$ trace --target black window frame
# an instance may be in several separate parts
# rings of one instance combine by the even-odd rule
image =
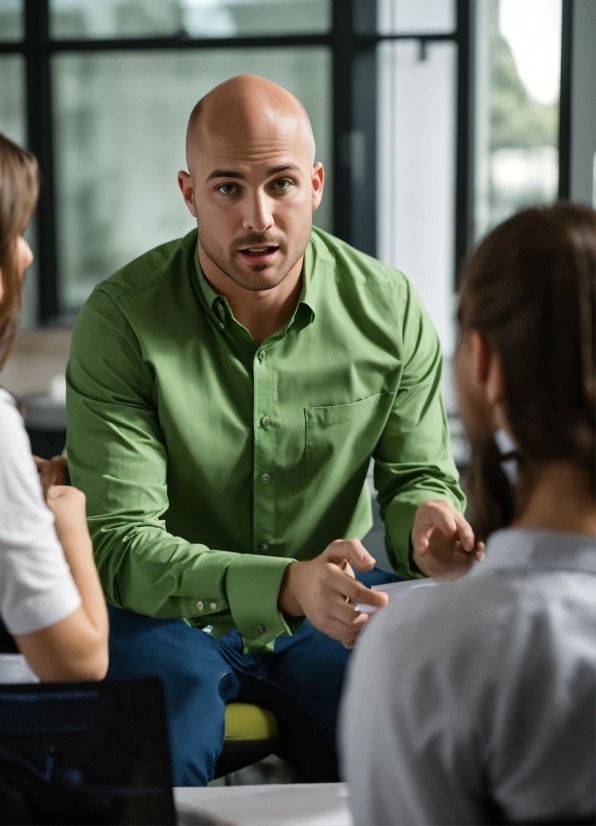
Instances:
[[[417,40],[422,51],[430,42],[454,42],[457,46],[457,90],[455,184],[454,200],[455,216],[455,274],[473,239],[473,54],[474,0],[456,0],[456,26],[454,31],[436,34],[418,32],[379,34],[376,30],[377,0],[331,0],[331,30],[327,33],[205,38],[189,38],[184,31],[175,36],[102,39],[51,39],[49,0],[24,0],[24,40],[16,42],[0,42],[0,54],[21,54],[25,61],[26,93],[26,130],[28,146],[38,157],[42,174],[42,185],[37,214],[38,322],[42,327],[63,323],[60,312],[56,233],[56,202],[52,102],[52,56],[59,53],[122,51],[156,51],[186,49],[220,49],[317,46],[329,47],[332,57],[333,230],[338,237],[374,256],[377,250],[377,156],[377,47],[382,41]],[[569,152],[570,136],[572,0],[563,0],[562,63],[561,72],[559,174],[559,198],[569,198]],[[356,147],[355,135],[364,136],[364,174],[354,177],[353,153]]]

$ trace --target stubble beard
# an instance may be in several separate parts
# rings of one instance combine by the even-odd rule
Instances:
[[[254,284],[243,270],[234,265],[231,254],[226,255],[222,250],[218,248],[202,235],[199,227],[198,234],[199,242],[206,256],[229,278],[242,288],[254,292],[271,290],[279,286],[302,256],[306,248],[310,234],[310,229],[304,245],[300,244],[303,248],[292,255],[291,251],[287,253],[278,270],[278,277],[274,282],[266,284]],[[272,268],[270,263],[254,264],[251,268],[254,273],[262,273]]]

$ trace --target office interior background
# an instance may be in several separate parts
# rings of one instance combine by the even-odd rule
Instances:
[[[37,258],[26,277],[24,319],[16,350],[0,378],[3,385],[27,401],[27,424],[35,451],[47,455],[60,451],[65,433],[64,376],[73,319],[95,285],[145,250],[188,232],[193,226],[177,187],[176,173],[185,166],[184,141],[187,118],[194,103],[212,87],[231,76],[247,71],[268,77],[296,94],[308,109],[327,179],[324,198],[314,223],[404,272],[412,279],[438,331],[446,360],[445,393],[457,462],[465,467],[466,451],[451,388],[449,362],[455,346],[454,313],[458,271],[465,253],[487,230],[522,207],[567,198],[592,204],[596,201],[596,2],[592,0],[0,0],[0,131],[36,152],[44,178],[39,208],[27,235]],[[368,542],[382,560],[382,530],[378,520]]]

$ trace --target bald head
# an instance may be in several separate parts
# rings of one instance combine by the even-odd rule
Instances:
[[[186,138],[186,154],[188,167],[191,172],[195,160],[205,145],[217,144],[224,153],[236,154],[239,149],[253,152],[283,150],[287,147],[302,144],[301,148],[308,153],[312,164],[315,158],[315,144],[311,124],[304,106],[296,97],[279,85],[256,75],[245,74],[234,77],[215,87],[196,104],[189,119]]]
[[[252,75],[242,75],[226,81],[209,92],[193,110],[187,130],[187,154],[188,172],[180,170],[178,182],[188,209],[197,220],[199,261],[210,283],[228,297],[227,289],[264,293],[278,288],[291,272],[294,279],[300,277],[303,255],[310,238],[313,212],[320,204],[324,183],[324,170],[321,162],[315,163],[315,143],[308,115],[300,101],[286,90],[271,81]]]

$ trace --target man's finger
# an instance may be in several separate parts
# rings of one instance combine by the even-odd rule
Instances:
[[[349,626],[334,618],[329,617],[328,621],[322,630],[329,636],[341,642],[347,648],[353,648],[363,627],[370,617],[365,614],[359,614],[357,625]]]
[[[454,517],[457,524],[457,534],[463,550],[467,552],[474,550],[475,544],[475,535],[469,523],[461,513],[454,511]]]
[[[449,510],[438,507],[432,507],[428,506],[425,510],[421,524],[415,524],[412,534],[412,544],[415,551],[422,555],[428,551],[432,534],[437,529],[446,537],[454,537],[457,531],[457,525],[453,513]]]
[[[341,570],[351,578],[355,580],[355,575],[353,570],[351,566],[347,560],[343,560],[340,565]]]
[[[340,566],[345,559],[360,571],[368,571],[374,567],[375,561],[374,557],[369,553],[359,540],[355,539],[348,539],[346,540],[336,540],[328,546],[327,551],[332,559]]]
[[[353,604],[359,603],[363,603],[378,607],[384,607],[389,599],[383,591],[374,591],[361,583],[359,581],[348,576],[335,565],[330,565],[328,569],[328,584],[338,594],[341,601],[345,604],[346,599],[350,600]]]
[[[352,603],[356,604],[360,603],[373,606],[378,608],[385,607],[388,601],[388,597],[385,592],[378,590],[373,590],[365,586],[361,583],[357,581],[347,580],[344,585],[341,592],[344,596],[349,598]]]
[[[346,628],[358,628],[366,622],[362,618],[369,615],[355,610],[355,605],[352,601],[346,602],[344,598],[340,598],[336,601],[332,601],[328,606],[329,614],[339,621],[345,624]]]

